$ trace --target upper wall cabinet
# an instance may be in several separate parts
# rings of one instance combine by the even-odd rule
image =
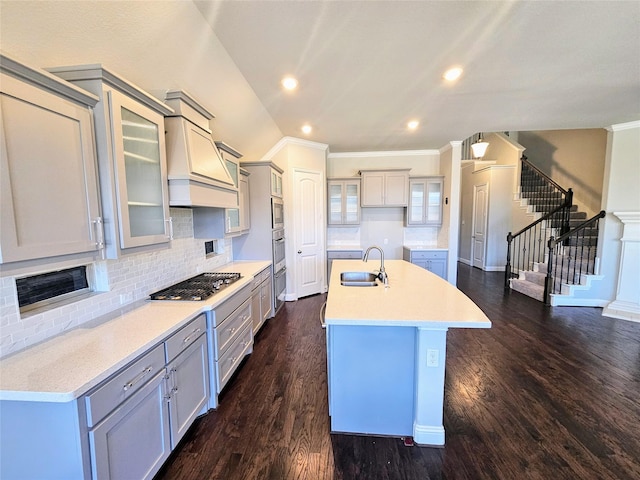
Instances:
[[[92,119],[92,107],[96,105],[98,98],[39,69],[28,67],[5,55],[0,55],[0,258],[1,264],[77,254],[84,259],[100,258],[102,236]]]
[[[133,248],[168,243],[171,237],[171,222],[169,214],[164,127],[164,116],[173,112],[171,108],[122,78],[100,65],[79,66],[55,68],[48,70],[98,96],[100,100],[96,106],[95,123],[99,173],[105,228],[107,258],[116,258]]]
[[[277,171],[274,168],[271,172],[271,195],[281,198],[283,197],[283,179],[282,172]]]
[[[215,143],[219,150],[227,168],[235,185],[238,189],[237,206],[225,209],[225,233],[232,236],[246,233],[249,227],[248,223],[248,211],[249,207],[248,200],[248,178],[249,172],[240,170],[239,160],[242,156],[242,154],[225,143],[217,140]]]
[[[176,113],[165,119],[166,127],[167,151],[170,205],[176,206],[233,208],[238,206],[238,179],[234,179],[213,140],[211,131],[208,127],[209,121],[215,117],[190,95],[182,90],[166,91],[165,101]]]
[[[361,203],[361,207],[406,207],[408,203],[409,173],[409,169],[400,169],[396,170],[371,170],[361,171],[362,186]]]
[[[409,204],[406,213],[405,221],[407,226],[438,226],[442,224],[442,206],[443,177],[415,177],[410,179],[409,184],[410,193],[409,198]]]
[[[329,210],[328,217],[328,225],[333,226],[341,226],[358,225],[360,222],[360,179],[349,178],[349,179],[335,179],[328,179],[328,206]]]

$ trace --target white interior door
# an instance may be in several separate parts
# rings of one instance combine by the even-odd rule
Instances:
[[[323,193],[324,185],[322,172],[316,171],[294,170],[294,200],[292,208],[294,213],[295,282],[297,298],[300,298],[322,292],[324,269],[324,216]]]
[[[472,232],[472,263],[474,267],[484,268],[485,261],[486,241],[487,218],[488,196],[488,188],[487,184],[474,185],[473,221]]]

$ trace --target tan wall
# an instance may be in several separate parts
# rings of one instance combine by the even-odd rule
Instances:
[[[584,129],[580,130],[559,130],[519,132],[517,141],[526,148],[524,153],[530,161],[548,175],[557,183],[564,188],[572,188],[574,193],[574,202],[590,216],[598,212],[601,204],[604,166],[605,162],[607,139],[607,133],[605,129]]]

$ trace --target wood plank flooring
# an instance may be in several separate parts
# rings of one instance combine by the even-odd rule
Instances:
[[[540,479],[623,480],[640,479],[640,324],[602,317],[598,308],[549,307],[516,292],[504,294],[502,273],[488,273],[459,264],[458,286],[491,318],[494,327],[488,330],[453,329],[448,331],[445,400],[445,448],[405,447],[399,439],[329,434],[324,330],[319,325],[318,314],[324,294],[289,303],[259,331],[253,352],[223,392],[219,408],[199,418],[155,479],[219,479],[318,480],[363,479],[367,480]]]

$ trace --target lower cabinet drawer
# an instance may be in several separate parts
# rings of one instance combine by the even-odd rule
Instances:
[[[430,259],[447,259],[447,252],[439,251],[411,251],[411,261],[417,260]]]
[[[165,345],[167,362],[172,360],[193,343],[206,331],[206,318],[204,314],[201,314],[200,316],[193,320],[173,335],[166,340]]]
[[[271,275],[271,267],[267,267],[261,272],[260,276],[261,282],[265,281],[269,279]]]
[[[215,355],[216,360],[222,356],[230,346],[234,342],[235,338],[244,327],[251,319],[251,299],[247,299],[243,304],[219,325],[214,329]]]
[[[238,335],[229,349],[215,363],[217,372],[217,392],[220,393],[231,376],[234,372],[245,355],[248,354],[253,342],[253,338],[251,325],[247,324],[245,329]]]
[[[92,427],[120,404],[135,393],[160,371],[165,367],[165,356],[164,345],[160,344],[142,357],[123,369],[120,373],[96,390],[85,397],[88,427]]]

